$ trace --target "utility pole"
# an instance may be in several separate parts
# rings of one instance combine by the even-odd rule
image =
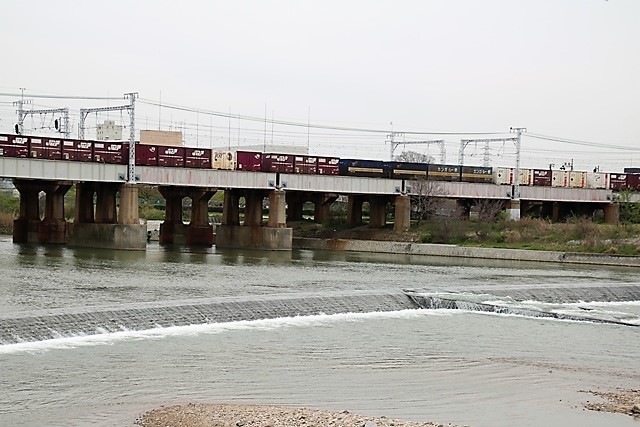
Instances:
[[[510,130],[511,133],[516,133],[516,163],[515,176],[513,190],[512,199],[519,201],[520,197],[519,183],[520,179],[520,166],[521,144],[521,137],[522,133],[526,132],[526,128],[520,127],[511,127]]]
[[[399,144],[404,143],[404,139],[405,135],[403,132],[395,132],[392,130],[390,134],[386,135],[390,143],[390,156],[389,160],[393,162],[393,157],[395,149],[396,149]],[[403,138],[403,142],[395,142],[395,137],[401,137]]]
[[[12,103],[18,107],[17,111],[18,117],[18,122],[15,126],[15,133],[22,135],[23,133],[23,127],[25,115],[24,112],[24,103],[29,103],[32,101],[27,101],[25,102],[24,98],[24,94],[25,88],[20,88],[21,92],[21,99]]]
[[[130,118],[129,152],[128,167],[127,183],[135,183],[135,134],[135,100],[138,96],[137,92],[125,93],[125,99],[129,99],[129,104],[125,105],[109,107],[103,107],[84,109],[80,109],[79,139],[85,139],[85,122],[87,115],[91,112],[118,111],[126,110],[129,112]]]
[[[133,92],[125,94],[125,98],[128,98],[130,102],[129,106],[130,122],[129,149],[128,176],[127,181],[131,184],[135,184],[135,161],[136,157],[135,136],[135,100],[138,96],[138,92]]]
[[[476,143],[479,142],[484,142],[485,144],[484,162],[488,163],[488,154],[489,156],[488,144],[492,142],[502,142],[511,141],[516,142],[517,138],[512,137],[510,138],[499,138],[477,139],[461,139],[461,143],[459,151],[459,157],[458,164],[463,166],[464,162],[464,151],[467,145],[472,142]],[[485,166],[490,166],[487,164],[485,164]]]

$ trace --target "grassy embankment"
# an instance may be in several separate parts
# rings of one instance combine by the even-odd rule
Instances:
[[[618,225],[603,224],[603,217],[588,218],[580,217],[568,217],[565,222],[553,223],[546,219],[522,217],[519,221],[509,221],[504,218],[504,213],[491,220],[483,220],[476,216],[465,220],[454,214],[441,216],[421,221],[412,221],[411,229],[407,232],[394,232],[391,224],[382,229],[374,230],[366,226],[350,227],[346,224],[346,216],[344,212],[332,212],[331,219],[320,227],[305,222],[294,225],[294,235],[304,237],[342,238],[351,239],[405,241],[487,247],[575,252],[604,253],[624,255],[640,255],[640,203],[632,203],[623,195],[620,201],[620,221]]]

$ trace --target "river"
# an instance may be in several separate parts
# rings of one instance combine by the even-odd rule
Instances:
[[[168,249],[151,242],[146,253],[16,244],[0,236],[0,325],[23,325],[25,333],[37,327],[32,338],[8,334],[0,342],[0,426],[131,426],[141,412],[162,405],[191,402],[236,402],[303,406],[420,421],[434,421],[472,426],[637,426],[629,416],[586,411],[581,404],[599,400],[586,390],[611,391],[640,388],[640,320],[640,302],[634,297],[640,288],[640,270],[632,268],[559,265],[555,264],[295,250],[291,253],[180,248]],[[408,287],[416,293],[465,301],[455,309],[394,309]],[[194,307],[226,315],[209,323],[192,321]],[[521,308],[568,315],[571,320],[517,314]],[[475,311],[474,303],[503,307],[495,312]],[[90,332],[80,323],[104,321]],[[154,318],[158,313],[168,318],[169,325]],[[303,315],[282,316],[294,309]]]

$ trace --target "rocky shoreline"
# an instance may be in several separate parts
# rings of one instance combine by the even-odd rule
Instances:
[[[288,407],[265,405],[220,403],[216,404],[189,404],[162,407],[151,410],[136,419],[134,424],[141,427],[460,427],[450,423],[418,422],[391,419],[383,416],[375,417],[353,414],[346,410],[337,412],[299,407]],[[620,390],[608,392],[588,390],[579,390],[597,397],[598,402],[586,401],[582,406],[586,409],[594,411],[625,414],[640,420],[640,390]]]
[[[306,427],[444,427],[456,427],[452,424],[446,424],[423,422],[425,423],[390,419],[385,417],[372,417],[350,413],[346,410],[335,412],[307,408],[271,406],[266,405],[226,404],[190,404],[158,408],[144,414],[135,421],[136,425],[143,427]]]

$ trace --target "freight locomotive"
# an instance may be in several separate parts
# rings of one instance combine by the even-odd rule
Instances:
[[[237,150],[229,151],[201,148],[136,144],[136,165],[149,166],[270,172],[294,174],[334,175],[399,179],[422,179],[442,181],[486,183],[500,185],[514,185],[516,180],[514,168],[435,164],[357,159]],[[0,156],[9,157],[119,164],[127,164],[129,157],[129,142],[97,141],[5,134],[0,134]],[[617,190],[640,190],[640,173],[634,173],[630,170],[623,173],[612,173],[522,168],[518,177],[518,185],[584,188],[593,188]]]

